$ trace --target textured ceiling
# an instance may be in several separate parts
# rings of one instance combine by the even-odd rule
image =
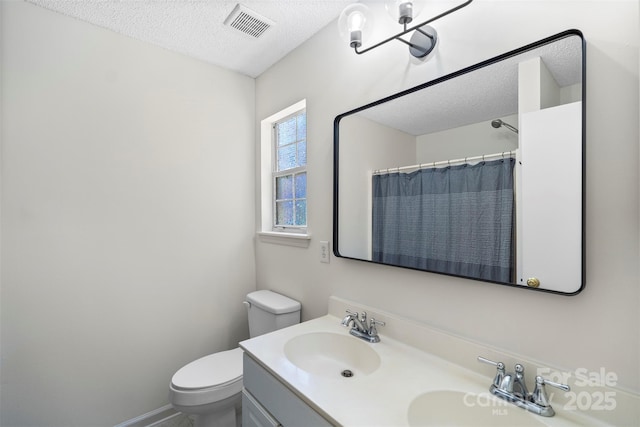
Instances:
[[[276,24],[257,39],[246,35],[223,24],[225,19],[239,2],[235,0],[26,0],[29,2],[46,8],[111,30],[124,35],[160,46],[252,77],[256,77],[337,17],[343,8],[354,0],[242,0],[241,4]]]

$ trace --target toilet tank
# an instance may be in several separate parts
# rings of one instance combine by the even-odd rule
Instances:
[[[250,338],[299,323],[301,306],[299,302],[285,296],[268,290],[259,290],[251,293],[247,295],[246,300],[248,304],[248,318]]]

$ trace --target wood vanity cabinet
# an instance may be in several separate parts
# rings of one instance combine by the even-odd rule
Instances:
[[[243,378],[244,386],[242,400],[242,427],[276,427],[280,426],[287,427],[291,426],[326,427],[333,425],[315,411],[281,382],[260,365],[250,356],[245,353],[243,357]]]

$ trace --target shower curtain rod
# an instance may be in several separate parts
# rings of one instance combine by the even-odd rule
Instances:
[[[506,151],[503,152],[463,158],[418,164],[414,165],[399,167],[374,170],[372,174],[375,175],[387,174],[395,172],[400,172],[415,169],[417,170],[429,167],[434,168],[438,166],[449,166],[457,164],[463,164],[469,162],[491,160],[498,158],[509,158],[515,156],[515,151]]]

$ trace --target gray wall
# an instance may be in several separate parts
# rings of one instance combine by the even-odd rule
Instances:
[[[2,2],[2,339],[2,426],[66,426],[113,425],[167,404],[168,386],[172,374],[187,362],[214,351],[232,348],[248,335],[243,297],[255,288],[253,236],[254,206],[254,80],[99,28],[23,2]]]
[[[471,339],[527,356],[559,369],[572,370],[580,367],[596,372],[601,366],[618,374],[620,387],[640,392],[640,327],[638,173],[639,160],[638,141],[638,3],[634,1],[524,1],[498,2],[478,0],[468,7],[435,23],[441,40],[436,55],[426,63],[414,64],[402,43],[391,43],[359,57],[350,51],[332,24],[258,78],[256,83],[257,121],[302,98],[307,98],[309,154],[309,229],[313,236],[308,249],[285,247],[258,241],[256,249],[258,287],[275,289],[302,301],[304,320],[327,313],[327,298],[332,294],[397,313]],[[363,104],[570,28],[582,29],[587,41],[587,185],[586,210],[587,266],[586,289],[576,297],[564,297],[437,275],[334,258],[327,265],[319,262],[319,241],[332,239],[332,123],[335,116]],[[499,306],[501,323],[492,311]]]

